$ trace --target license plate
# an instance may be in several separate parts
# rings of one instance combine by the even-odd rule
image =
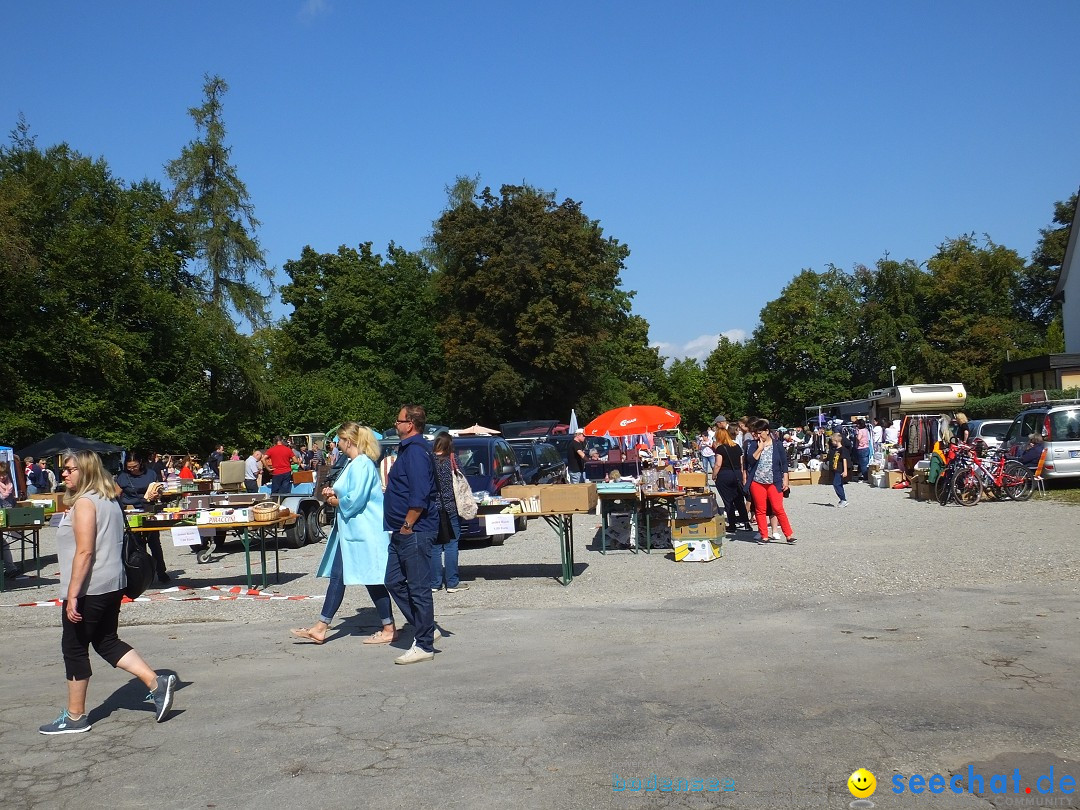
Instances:
[[[1069,451],[1070,455],[1070,458],[1080,458],[1080,450],[1073,450]]]

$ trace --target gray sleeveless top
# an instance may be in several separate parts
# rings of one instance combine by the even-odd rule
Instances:
[[[121,590],[127,585],[121,557],[124,529],[124,519],[118,501],[105,499],[95,493],[87,493],[80,499],[90,499],[95,505],[97,530],[89,574],[83,583],[80,595],[101,595]],[[58,560],[60,567],[62,598],[66,598],[70,581],[76,546],[73,522],[74,504],[63,516],[57,531]]]

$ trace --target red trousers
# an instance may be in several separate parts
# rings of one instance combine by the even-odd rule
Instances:
[[[767,515],[767,506],[771,506],[774,513],[778,519],[786,539],[792,537],[794,533],[784,507],[784,497],[774,484],[765,485],[753,480],[750,485],[750,492],[755,514],[758,529],[763,537],[769,537],[769,527]]]

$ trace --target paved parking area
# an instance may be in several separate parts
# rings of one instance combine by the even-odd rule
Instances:
[[[156,668],[178,673],[177,711],[168,722],[154,725],[141,688],[97,660],[90,696],[94,729],[88,734],[46,739],[35,728],[56,717],[64,694],[57,608],[11,606],[56,595],[54,584],[0,594],[4,650],[0,665],[0,793],[5,807],[385,806],[499,808],[654,807],[814,808],[850,806],[846,776],[860,766],[876,774],[875,807],[1080,807],[1076,793],[1038,794],[1037,777],[1077,775],[1080,740],[1080,612],[1076,508],[1047,502],[943,508],[911,501],[904,493],[853,487],[847,511],[833,508],[831,487],[796,487],[788,507],[801,543],[760,546],[739,537],[712,563],[674,563],[666,553],[600,555],[593,546],[598,517],[577,516],[577,577],[569,588],[558,585],[559,559],[555,535],[538,520],[502,547],[470,546],[461,553],[469,591],[435,596],[445,635],[434,663],[395,668],[396,649],[359,644],[376,620],[362,588],[349,589],[338,634],[322,646],[292,640],[287,629],[315,620],[321,601],[240,599],[177,601],[188,595],[228,596],[227,591],[187,591],[124,607],[122,633]],[[967,776],[969,765],[991,791],[991,777],[1019,773],[1019,794],[911,794],[912,776]],[[168,549],[168,559],[186,587],[233,586],[243,582],[242,553],[199,567],[188,552]],[[283,551],[280,595],[321,596],[326,582],[312,578],[322,547]]]

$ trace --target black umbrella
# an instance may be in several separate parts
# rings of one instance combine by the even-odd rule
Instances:
[[[122,447],[76,436],[72,434],[60,432],[20,450],[19,454],[21,458],[32,457],[36,458],[47,457],[61,454],[68,450],[88,450],[99,453],[113,453],[122,451]]]

